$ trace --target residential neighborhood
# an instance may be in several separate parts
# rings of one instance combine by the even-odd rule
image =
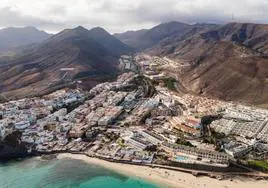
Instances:
[[[175,95],[173,91],[161,85],[151,86],[149,77],[131,72],[120,75],[116,81],[103,83],[96,86],[89,91],[73,90],[60,90],[40,98],[28,98],[0,104],[0,134],[2,140],[13,132],[21,132],[21,142],[28,144],[29,150],[45,154],[61,152],[82,152],[90,156],[113,160],[149,164],[175,165],[190,164],[224,168],[228,168],[231,162],[242,159],[243,161],[260,160],[267,160],[268,148],[268,137],[267,110],[230,103],[187,94],[183,95]],[[213,119],[208,124],[207,120]]]

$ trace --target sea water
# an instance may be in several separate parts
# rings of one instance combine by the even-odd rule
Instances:
[[[37,159],[33,158],[34,159],[29,159],[18,162],[0,163],[0,188],[157,188],[161,187],[142,180],[127,176],[110,170],[97,165],[89,164],[79,160],[69,159],[55,159],[47,161]]]

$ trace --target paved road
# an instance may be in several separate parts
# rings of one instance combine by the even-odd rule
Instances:
[[[258,172],[259,171],[247,172],[213,172],[198,170],[187,169],[178,167],[167,166],[163,165],[152,164],[151,166],[154,167],[162,168],[167,169],[179,171],[195,174],[199,174],[211,176],[221,176],[227,175],[240,176],[257,177],[264,178],[268,178],[268,173]]]

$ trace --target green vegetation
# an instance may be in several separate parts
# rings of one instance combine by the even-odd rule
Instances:
[[[176,84],[176,79],[171,77],[167,77],[169,78],[164,78],[163,80],[165,87],[167,87],[169,90],[176,91],[175,82]]]
[[[217,139],[221,139],[226,138],[226,135],[223,133],[216,132],[214,129],[211,129],[211,133],[213,138]]]
[[[265,171],[268,171],[268,162],[264,161],[265,160],[261,161],[254,160],[250,160],[249,159],[248,164],[256,167],[261,169]]]
[[[104,133],[104,138],[105,138],[111,141],[117,141],[119,139],[120,135],[121,134],[117,134],[113,132],[109,133]]]
[[[215,150],[218,151],[222,151],[221,143],[222,139],[226,138],[226,135],[223,133],[219,133],[212,129],[211,130],[211,136],[203,136],[202,138],[202,142],[205,143],[212,144],[216,146]]]
[[[184,139],[182,139],[178,138],[176,142],[177,144],[182,145],[189,146],[190,147],[194,147],[194,145],[192,145],[192,143]]]
[[[202,142],[205,143],[212,144],[216,146],[215,150],[218,151],[222,151],[221,144],[220,140],[222,139],[219,139],[223,137],[223,134],[217,134],[217,136],[213,135],[209,137],[203,137],[203,138]],[[220,137],[217,137],[218,136]]]
[[[204,137],[203,139],[203,143],[213,144],[216,145],[217,139],[215,137],[211,136],[212,137]]]
[[[125,142],[125,140],[121,138],[118,138],[116,142],[119,146],[124,147],[126,147]]]

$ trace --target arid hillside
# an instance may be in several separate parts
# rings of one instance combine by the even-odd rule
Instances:
[[[74,83],[74,81],[87,78],[95,83],[113,76],[117,74],[118,57],[123,54],[131,52],[131,48],[122,43],[104,30],[100,28],[89,30],[82,27],[78,27],[74,29],[67,29],[51,37],[40,44],[28,46],[18,52],[14,57],[4,58],[0,59],[0,78],[1,82],[0,87],[0,92],[7,97],[19,97],[33,95],[48,92],[65,86]]]
[[[142,50],[152,55],[165,56],[173,59],[178,62],[183,62],[189,66],[182,71],[178,71],[177,76],[182,84],[189,90],[201,95],[209,96],[227,100],[234,100],[268,107],[268,60],[267,56],[268,50],[268,25],[240,23],[232,23],[225,25],[196,24],[194,25],[181,25],[180,29],[176,28],[174,32],[171,32],[164,37],[158,37],[158,41],[153,43]],[[147,33],[155,31],[155,28],[166,26],[162,24],[148,31]],[[173,25],[175,23],[170,23],[169,27]],[[142,42],[139,47],[143,46]],[[131,45],[124,40],[125,43]],[[163,28],[161,31],[165,31]],[[139,38],[145,37],[145,35]]]

